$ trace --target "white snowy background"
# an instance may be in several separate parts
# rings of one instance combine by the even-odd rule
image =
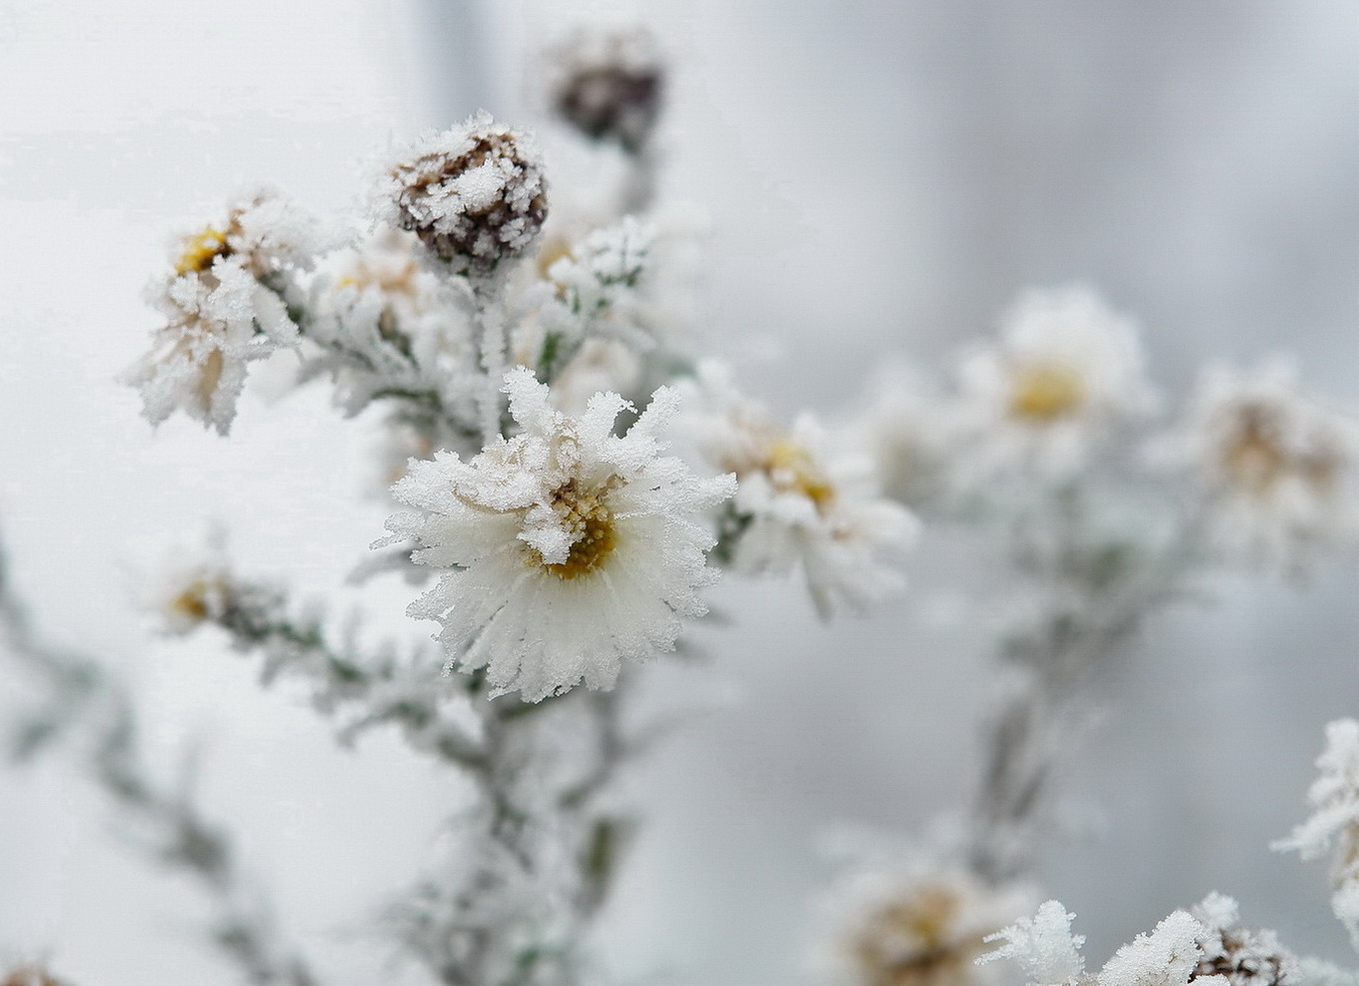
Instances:
[[[383,949],[364,930],[381,900],[412,877],[462,793],[459,783],[383,736],[341,753],[295,693],[258,693],[251,664],[211,642],[158,641],[136,607],[138,577],[168,545],[221,517],[243,565],[325,593],[381,530],[382,509],[364,499],[366,437],[334,419],[319,389],[272,402],[248,396],[230,441],[174,419],[153,435],[115,374],[141,353],[154,318],[138,297],[174,223],[207,214],[244,181],[270,178],[320,212],[352,206],[366,164],[390,142],[484,106],[509,120],[525,119],[524,58],[580,17],[623,12],[651,23],[675,58],[665,190],[710,212],[709,338],[777,408],[850,408],[875,366],[904,353],[941,368],[1021,287],[1088,280],[1142,320],[1155,375],[1174,399],[1203,361],[1291,352],[1317,390],[1359,407],[1359,5],[1351,0],[1204,0],[1192,4],[1094,0],[654,0],[627,5],[521,0],[233,0],[4,0],[0,23],[0,519],[20,584],[51,636],[122,665],[142,703],[160,764],[173,771],[186,744],[197,749],[204,805],[234,819],[250,863],[334,985],[386,982]],[[703,635],[715,657],[705,672],[657,671],[680,693],[719,704],[642,765],[628,794],[647,819],[600,939],[616,968],[704,986],[787,986],[816,927],[809,906],[828,875],[817,844],[838,823],[918,829],[971,794],[985,692],[985,639],[977,619],[953,620],[964,601],[994,609],[993,586],[944,539],[928,536],[914,555],[911,599],[873,619],[820,627],[795,584],[725,585],[713,596],[735,626]],[[1074,757],[1087,832],[1047,853],[1044,889],[1078,912],[1093,958],[1212,888],[1240,896],[1248,922],[1276,926],[1293,946],[1345,961],[1349,949],[1327,913],[1323,870],[1266,851],[1297,820],[1327,719],[1359,712],[1359,569],[1336,566],[1299,587],[1223,581],[1218,604],[1181,609],[1153,622],[1105,697],[1105,717]],[[0,773],[0,961],[42,955],[77,986],[235,982],[195,937],[202,914],[192,886],[147,869],[92,792],[56,760],[36,770]],[[0,677],[0,701],[17,699],[15,684]]]

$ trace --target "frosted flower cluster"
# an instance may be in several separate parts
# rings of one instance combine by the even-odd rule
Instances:
[[[320,238],[311,220],[270,189],[248,195],[229,209],[225,216],[177,242],[170,272],[149,285],[146,299],[166,320],[154,334],[152,350],[124,373],[123,381],[141,390],[146,417],[157,425],[178,409],[226,434],[233,419],[249,361],[270,356],[279,347],[295,343],[298,329],[289,316],[282,285],[294,270],[308,267]]]
[[[461,126],[429,136],[408,149],[388,171],[380,191],[380,214],[389,224],[413,231],[435,256],[475,273],[488,273],[502,260],[522,254],[539,232],[547,216],[547,196],[541,161],[528,135],[495,122],[484,110]]]
[[[393,517],[389,529],[422,545],[412,556],[421,564],[454,569],[410,608],[412,616],[439,619],[445,627],[440,637],[455,664],[467,671],[483,668],[497,692],[518,690],[526,701],[537,701],[582,681],[591,688],[611,687],[624,661],[673,649],[682,621],[706,611],[696,592],[716,579],[704,558],[714,539],[701,516],[733,493],[732,477],[698,480],[678,458],[661,456],[656,430],[675,412],[676,394],[663,388],[623,436],[613,434],[615,419],[630,406],[615,394],[598,394],[580,418],[571,418],[551,406],[549,389],[521,367],[505,377],[511,413],[524,432],[498,440],[466,463],[453,453],[438,453],[433,462],[415,462],[394,490],[398,500],[425,512]]]
[[[905,508],[881,495],[871,460],[855,454],[849,442],[841,454],[831,454],[832,440],[810,415],[801,416],[790,429],[782,426],[765,408],[741,394],[732,383],[730,372],[719,363],[701,365],[693,384],[687,385],[690,406],[680,426],[712,469],[735,474],[740,485],[725,522],[724,535],[732,537],[731,562],[737,572],[785,575],[800,567],[818,612],[825,618],[844,608],[860,613],[900,591],[905,584],[896,562],[915,536],[917,522]]]
[[[1321,858],[1334,852],[1332,907],[1337,918],[1348,930],[1355,947],[1359,950],[1359,720],[1341,719],[1329,723],[1326,730],[1327,746],[1315,763],[1320,774],[1306,795],[1313,814],[1287,837],[1274,843],[1273,848],[1280,851],[1298,851],[1303,859]]]
[[[1210,535],[1218,550],[1229,556],[1293,568],[1319,550],[1359,544],[1359,503],[1354,490],[1353,466],[1359,447],[1359,420],[1305,396],[1298,388],[1294,369],[1277,361],[1246,373],[1216,367],[1202,374],[1185,423],[1157,453],[1194,471],[1208,500]]]
[[[1083,465],[1095,444],[1117,424],[1143,417],[1154,407],[1154,395],[1145,376],[1144,361],[1134,322],[1110,309],[1096,293],[1081,286],[1026,292],[1003,317],[999,341],[974,352],[962,363],[958,439],[968,445],[969,469],[978,483],[997,473],[1019,468],[1060,477],[1068,476]]]

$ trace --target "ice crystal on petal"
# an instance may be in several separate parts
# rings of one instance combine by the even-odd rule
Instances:
[[[1354,947],[1359,950],[1359,721],[1347,718],[1330,722],[1327,727],[1327,746],[1315,763],[1320,773],[1306,795],[1313,814],[1287,837],[1272,844],[1277,851],[1298,851],[1303,859],[1320,858],[1335,849],[1332,877],[1335,888],[1331,903],[1336,917],[1348,930]]]
[[[1205,933],[1203,926],[1185,911],[1176,911],[1160,922],[1151,933],[1140,935],[1130,943],[1120,947],[1098,975],[1098,986],[1181,986],[1188,983],[1198,967],[1202,952],[1198,942]]]
[[[1085,936],[1071,934],[1071,921],[1076,917],[1057,901],[1051,900],[1042,904],[1033,918],[1022,919],[991,936],[988,940],[1002,943],[996,950],[981,957],[982,962],[998,959],[1011,959],[1018,963],[1034,986],[1075,986],[1083,982],[1084,962],[1080,952]]]
[[[432,462],[411,462],[409,474],[393,487],[398,500],[425,513],[392,517],[389,530],[418,540],[417,563],[454,569],[410,608],[411,615],[441,620],[450,664],[468,671],[483,667],[497,692],[518,690],[526,701],[536,701],[582,682],[593,688],[611,688],[623,662],[674,648],[683,620],[706,612],[697,591],[717,577],[704,558],[715,539],[701,516],[733,493],[732,477],[698,480],[677,458],[662,456],[656,429],[676,411],[676,393],[662,388],[624,436],[612,434],[617,414],[631,407],[616,394],[597,394],[577,419],[553,408],[548,389],[521,367],[505,376],[511,414],[524,431],[510,439],[501,438],[466,463],[453,453],[438,453]]]

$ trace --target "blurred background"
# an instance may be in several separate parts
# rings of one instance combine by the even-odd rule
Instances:
[[[1359,407],[1359,4],[1351,0],[1097,0],[637,0],[631,4],[558,0],[239,0],[229,5],[190,0],[6,0],[0,12],[0,518],[19,584],[50,636],[122,664],[147,714],[149,739],[167,771],[196,748],[204,805],[235,820],[252,869],[272,888],[280,911],[335,984],[385,982],[383,947],[366,930],[384,895],[408,882],[462,796],[459,784],[383,736],[343,753],[295,693],[259,693],[252,666],[209,639],[167,643],[150,635],[135,587],[171,545],[221,517],[241,565],[326,593],[381,531],[382,506],[366,500],[368,437],[336,419],[319,389],[268,401],[268,373],[248,395],[229,442],[177,417],[152,435],[133,392],[112,379],[141,353],[155,318],[138,297],[175,224],[209,214],[246,181],[270,179],[320,213],[352,208],[386,147],[483,106],[503,119],[533,122],[525,81],[534,52],[576,23],[624,16],[650,25],[673,58],[663,193],[707,211],[707,340],[737,362],[748,388],[782,410],[852,408],[875,367],[904,355],[942,372],[1021,287],[1085,280],[1141,319],[1154,374],[1174,403],[1202,363],[1291,352],[1316,391]],[[961,544],[932,533],[913,555],[911,598],[871,619],[819,626],[798,585],[725,583],[713,597],[733,626],[701,632],[714,657],[704,669],[654,668],[660,687],[708,709],[640,766],[626,795],[646,819],[600,939],[614,968],[708,986],[787,986],[818,928],[812,905],[831,873],[817,847],[841,823],[915,832],[971,795],[988,684],[983,620],[1001,601]],[[1337,565],[1296,586],[1224,580],[1214,602],[1173,610],[1147,628],[1074,759],[1081,832],[1046,853],[1043,891],[1076,910],[1093,959],[1213,888],[1240,897],[1248,923],[1277,927],[1292,947],[1355,964],[1327,908],[1324,870],[1266,850],[1298,820],[1326,720],[1359,713],[1359,571]],[[193,888],[149,870],[70,766],[55,760],[35,770],[0,772],[0,963],[42,955],[75,984],[231,983],[196,937],[202,915]],[[0,700],[19,701],[20,685],[0,676]],[[407,592],[373,602],[398,614]]]

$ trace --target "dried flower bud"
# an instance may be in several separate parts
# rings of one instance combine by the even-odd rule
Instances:
[[[645,146],[661,110],[665,83],[664,67],[650,32],[638,28],[614,32],[580,31],[547,52],[547,97],[551,111],[593,140],[615,142],[634,155]]]
[[[387,218],[392,224],[414,232],[433,254],[471,273],[489,273],[501,260],[520,255],[538,234],[548,213],[542,165],[528,135],[497,124],[487,113],[479,112],[462,125],[432,137],[413,148],[410,155],[390,168],[385,189],[391,207]]]

